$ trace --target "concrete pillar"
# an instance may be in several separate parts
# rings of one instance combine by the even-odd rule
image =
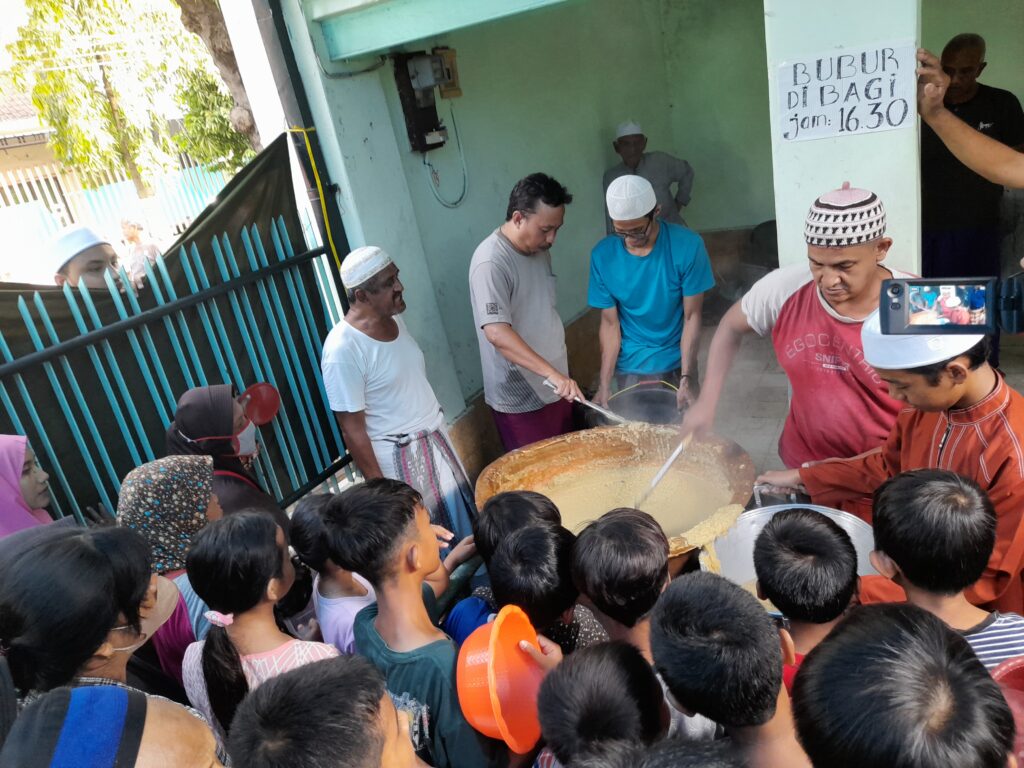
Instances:
[[[396,136],[380,79],[391,76],[390,66],[342,80],[325,77],[317,62],[308,27],[298,0],[283,0],[283,10],[300,75],[310,105],[330,180],[339,186],[339,201],[350,246],[379,245],[391,254],[401,269],[408,307],[403,317],[425,353],[428,377],[450,421],[466,407],[455,372],[454,358],[444,329],[401,162]],[[273,136],[283,128],[283,112],[278,112],[273,103],[261,104],[253,103],[261,137]],[[231,34],[250,34],[258,42],[251,6],[247,5],[245,14],[225,13],[225,17],[244,16],[230,19]],[[268,69],[261,77],[265,62],[242,54],[238,61],[266,84],[259,86],[277,97]],[[328,68],[337,69],[339,65],[327,63]]]
[[[780,263],[796,263],[806,258],[802,227],[807,209],[816,196],[845,182],[877,192],[887,207],[889,231],[895,243],[886,263],[918,274],[920,270],[920,216],[918,126],[911,71],[904,65],[894,72],[893,57],[868,96],[863,92],[869,78],[857,75],[827,77],[836,55],[855,54],[852,68],[861,66],[860,52],[865,52],[867,71],[877,66],[874,51],[915,45],[919,38],[920,0],[865,0],[845,4],[796,0],[764,0],[765,26],[771,117],[773,166]],[[780,87],[779,64],[809,62],[809,106],[793,108],[789,91]],[[808,117],[810,126],[820,114],[818,130],[836,135],[805,141],[786,140],[784,133],[802,130],[790,120],[796,114]],[[819,109],[821,85],[836,87],[840,99],[833,109]],[[901,127],[890,130],[872,130],[863,133],[851,132],[872,126],[892,103],[888,116]],[[900,88],[892,92],[891,78],[893,74],[905,92],[907,116],[901,120],[904,105],[899,102]],[[851,95],[841,116],[838,111],[852,82],[860,82],[859,95]],[[813,64],[820,55],[833,56],[831,65],[823,62],[821,81]]]

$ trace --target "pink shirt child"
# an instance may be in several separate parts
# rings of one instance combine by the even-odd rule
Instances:
[[[250,690],[257,688],[264,681],[306,664],[338,656],[338,650],[328,644],[293,639],[268,652],[241,656],[241,665]],[[202,655],[205,640],[192,643],[186,650],[182,666],[184,688],[193,707],[203,714],[211,724],[219,745],[224,745],[224,733],[214,717],[208,696],[202,668]]]

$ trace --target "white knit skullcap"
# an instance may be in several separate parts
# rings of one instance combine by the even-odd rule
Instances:
[[[653,211],[657,204],[656,195],[650,182],[642,177],[634,175],[624,175],[613,180],[609,185],[606,195],[606,204],[609,216],[614,221],[629,221],[643,218]]]
[[[344,286],[348,289],[356,288],[393,263],[391,257],[381,248],[374,246],[364,246],[351,251],[343,260],[340,270],[340,275]]]

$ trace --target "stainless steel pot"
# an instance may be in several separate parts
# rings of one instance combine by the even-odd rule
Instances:
[[[731,528],[712,544],[720,566],[720,574],[740,585],[746,585],[756,579],[753,560],[754,545],[757,537],[771,518],[780,511],[797,507],[814,511],[829,517],[849,534],[857,554],[859,575],[877,575],[877,571],[871,566],[868,555],[874,547],[872,527],[864,521],[849,513],[827,507],[809,504],[781,504],[750,510],[742,514]],[[700,559],[702,569],[707,569],[708,553],[703,550]]]

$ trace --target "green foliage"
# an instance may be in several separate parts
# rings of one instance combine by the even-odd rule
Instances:
[[[177,97],[184,112],[183,130],[172,137],[175,143],[195,160],[215,170],[225,170],[233,175],[256,155],[244,135],[234,130],[228,118],[234,102],[223,89],[220,80],[204,69],[195,69],[185,74]]]
[[[11,76],[16,87],[29,91],[44,122],[54,130],[50,143],[58,160],[85,173],[116,169],[128,174],[141,195],[150,195],[150,185],[157,175],[175,165],[174,148],[167,121],[178,116],[175,97],[188,73],[209,65],[209,57],[198,38],[183,30],[177,7],[169,0],[25,0],[29,18],[8,48],[13,58]]]

